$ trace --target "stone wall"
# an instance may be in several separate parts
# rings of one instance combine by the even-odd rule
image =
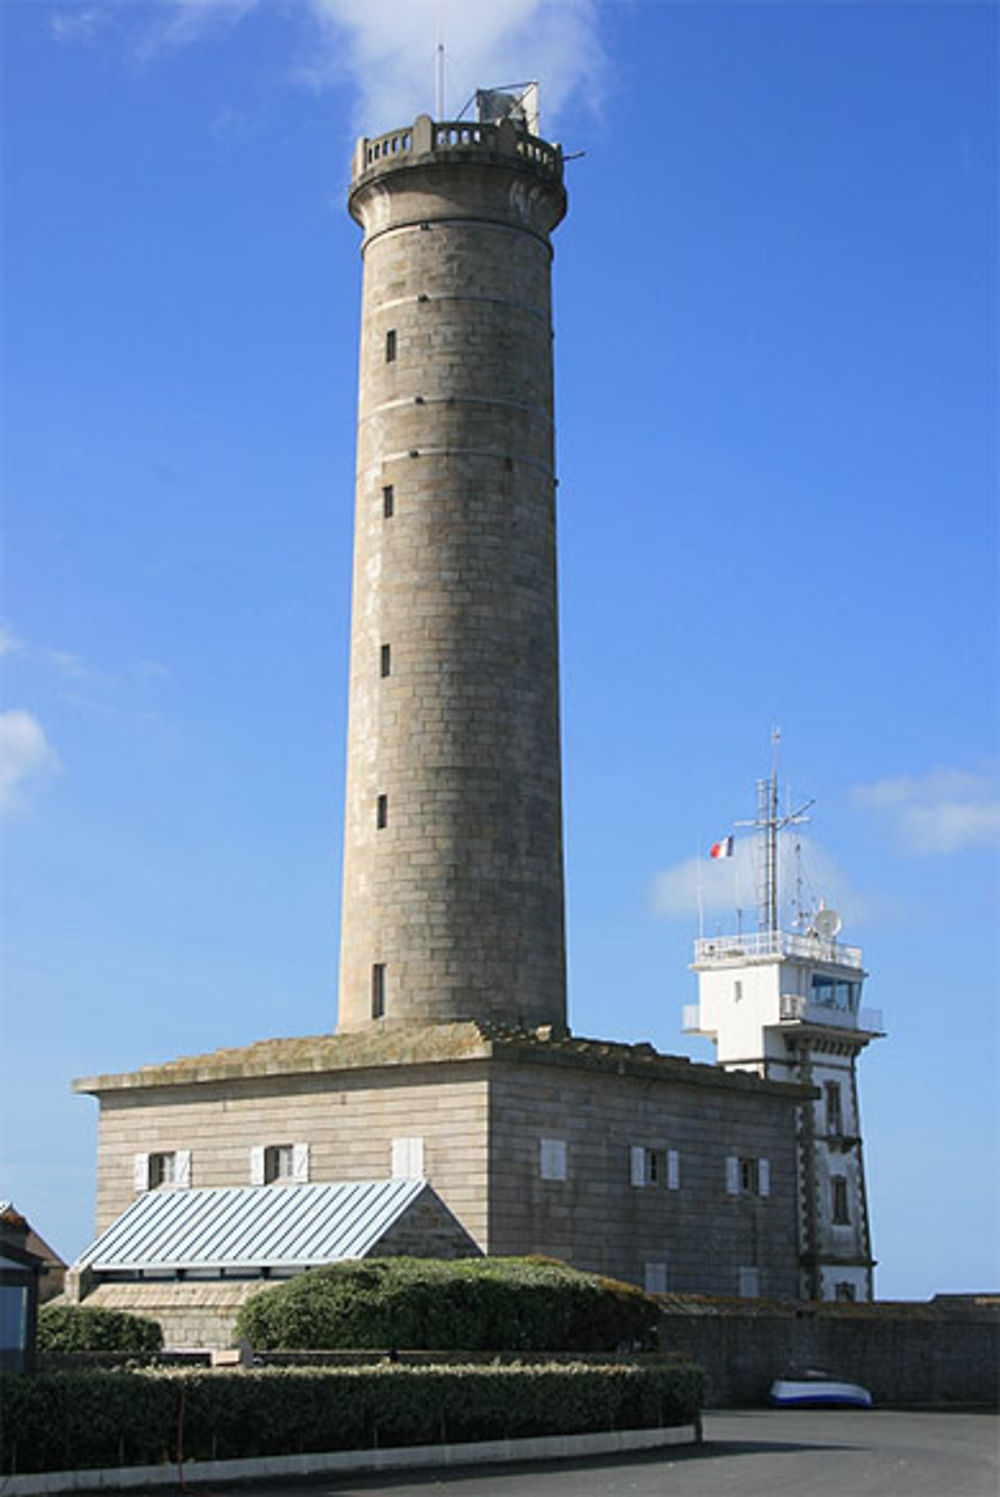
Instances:
[[[661,1336],[665,1349],[684,1352],[708,1370],[710,1403],[717,1406],[766,1403],[771,1382],[781,1371],[814,1367],[867,1387],[878,1405],[997,1405],[1000,1388],[1000,1310],[995,1299],[992,1307],[968,1302],[890,1303],[860,1305],[716,1303],[667,1297]]]
[[[549,148],[545,165],[521,154],[513,127],[473,139],[459,152],[424,119],[407,136],[410,148],[399,154],[359,154],[350,210],[364,229],[354,564],[339,1029],[473,1018],[565,1028],[565,971],[559,739],[549,232],[566,211],[558,154]]]
[[[392,1138],[422,1136],[425,1174],[479,1246],[487,1241],[486,1168],[488,1086],[481,1066],[432,1067],[392,1068],[377,1073],[346,1071],[316,1075],[216,1079],[200,1084],[120,1090],[105,1096],[101,1110],[98,1167],[98,1233],[106,1229],[135,1198],[134,1161],[136,1152],[191,1150],[191,1186],[212,1187],[250,1184],[250,1151],[253,1146],[308,1142],[310,1180],[347,1182],[390,1178]]]
[[[135,1153],[189,1150],[191,1187],[250,1185],[251,1148],[306,1143],[312,1182],[389,1179],[395,1138],[420,1141],[397,1151],[409,1170],[424,1176],[481,1250],[498,1255],[541,1253],[658,1290],[795,1295],[797,1288],[795,1108],[804,1091],[632,1046],[512,1032],[492,1036],[477,1025],[439,1025],[378,1035],[345,1035],[300,1042],[282,1041],[80,1084],[103,1098],[99,1140],[99,1225],[106,1228],[135,1198]],[[758,1185],[731,1190],[728,1165],[738,1160],[759,1171]],[[636,1152],[649,1170],[636,1180]]]
[[[736,1294],[740,1268],[757,1269],[759,1292],[786,1296],[797,1293],[796,1196],[794,1112],[785,1100],[757,1091],[684,1085],[683,1076],[619,1074],[609,1070],[523,1065],[497,1067],[491,1082],[491,1128],[490,1251],[503,1254],[532,1250],[571,1261],[574,1266],[641,1284],[652,1282],[646,1265],[660,1265],[667,1289]],[[768,1161],[769,1194],[727,1191],[726,1156]],[[542,1138],[565,1145],[565,1180],[543,1178],[539,1160]],[[655,1153],[657,1179],[633,1185],[633,1148]],[[669,1154],[676,1156],[671,1188]]]
[[[225,1283],[198,1283],[191,1281],[136,1282],[99,1284],[85,1297],[84,1306],[117,1310],[155,1320],[163,1328],[165,1347],[171,1349],[220,1349],[232,1346],[235,1319],[243,1303],[254,1294],[267,1287],[263,1280]]]

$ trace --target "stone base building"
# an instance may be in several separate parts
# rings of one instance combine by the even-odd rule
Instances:
[[[660,1054],[648,1045],[615,1044],[466,1022],[396,1030],[277,1040],[74,1083],[100,1099],[98,1231],[104,1233],[143,1193],[243,1186],[282,1190],[313,1182],[425,1179],[471,1238],[470,1253],[543,1254],[660,1291],[791,1297],[798,1289],[795,1111],[804,1089]],[[204,1282],[173,1293],[209,1292]],[[424,1252],[438,1252],[429,1237]]]

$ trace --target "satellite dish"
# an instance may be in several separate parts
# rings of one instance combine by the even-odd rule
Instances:
[[[821,906],[813,919],[813,928],[817,936],[823,939],[833,940],[842,928],[842,920],[838,913],[833,909]]]

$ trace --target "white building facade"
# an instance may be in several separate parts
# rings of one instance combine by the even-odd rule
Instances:
[[[856,1059],[868,1043],[883,1033],[881,1013],[860,1006],[864,973],[860,949],[835,940],[839,924],[832,911],[823,910],[804,934],[774,930],[697,940],[693,967],[699,978],[699,1003],[684,1010],[684,1032],[711,1037],[717,1049],[717,1063],[725,1069],[750,1071],[766,1079],[799,1083],[814,1088],[815,1100],[800,1105],[798,1123],[799,1212],[801,1291],[803,1299],[865,1301],[874,1299],[873,1260],[866,1189]]]

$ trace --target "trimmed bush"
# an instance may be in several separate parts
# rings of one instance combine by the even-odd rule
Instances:
[[[268,1369],[245,1372],[100,1371],[0,1376],[0,1455],[4,1474],[176,1461],[181,1441],[185,1460],[223,1459],[666,1426],[695,1422],[705,1393],[705,1374],[693,1365],[570,1365],[411,1366],[394,1364],[345,1369]]]
[[[353,1260],[312,1270],[251,1297],[238,1313],[237,1334],[259,1350],[397,1349],[417,1350],[590,1352],[653,1347],[660,1315],[658,1302],[636,1287],[540,1258],[487,1258],[450,1261],[402,1258]]]
[[[163,1347],[163,1332],[158,1322],[122,1312],[94,1307],[48,1304],[41,1308],[38,1318],[38,1350],[43,1353],[96,1352],[155,1353]]]

